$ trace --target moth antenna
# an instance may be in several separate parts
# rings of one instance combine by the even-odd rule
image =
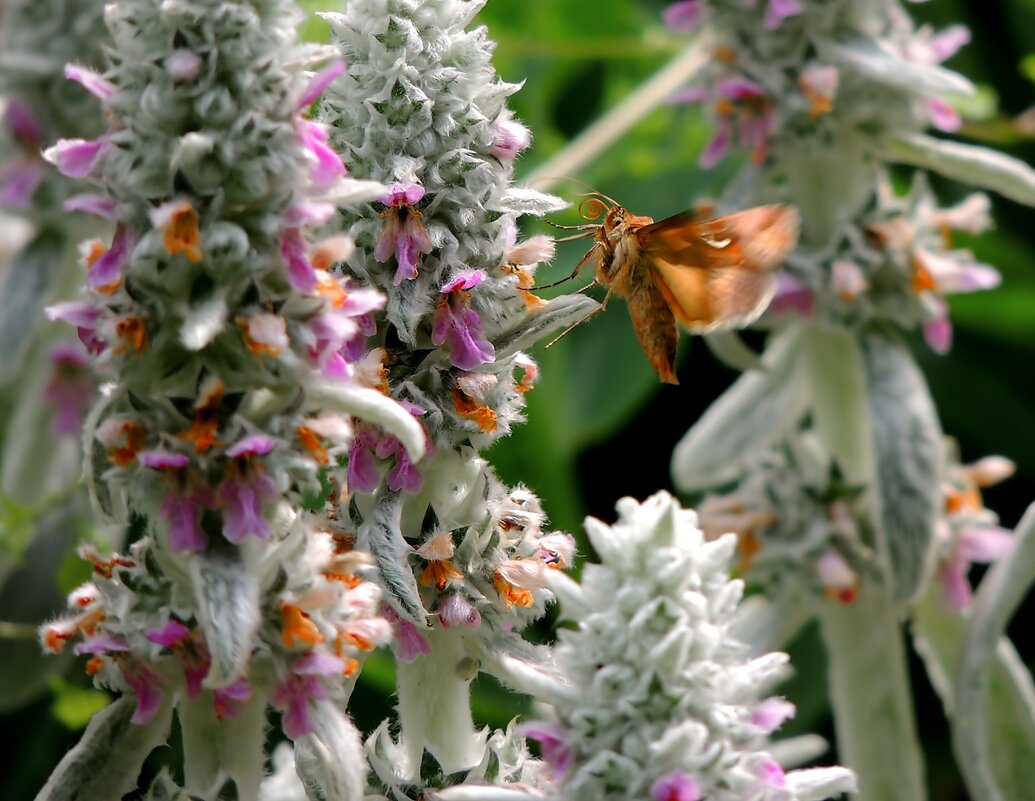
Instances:
[[[555,287],[577,277],[583,268],[590,259],[596,252],[599,245],[593,245],[576,265],[572,272],[567,276],[557,281],[544,285],[536,285],[529,288],[529,291],[533,291]]]
[[[580,185],[589,190],[591,195],[596,195],[616,207],[621,206],[618,202],[596,189],[587,183],[579,179],[572,176],[541,176],[538,180],[550,180],[569,181]]]
[[[581,317],[569,326],[556,337],[546,344],[544,348],[550,348],[565,336],[577,327],[590,319],[597,314],[605,310],[608,302],[612,294],[612,290],[609,290],[601,304],[596,308]],[[594,279],[591,283],[579,290],[580,293],[588,289],[598,282]]]
[[[573,230],[584,231],[598,228],[598,224],[587,225],[587,224],[571,226],[572,225],[565,225],[557,224],[545,218],[541,221],[557,229],[564,230]]]

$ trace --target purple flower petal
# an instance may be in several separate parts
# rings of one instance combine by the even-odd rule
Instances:
[[[114,95],[116,88],[114,84],[101,76],[93,70],[73,64],[67,64],[64,71],[65,77],[80,84],[88,91],[102,101],[108,100]]]
[[[959,534],[958,547],[959,556],[970,563],[991,563],[1007,557],[1011,552],[1015,543],[1015,538],[1009,530],[996,526],[987,526],[963,529]]]
[[[804,4],[798,0],[769,0],[765,20],[765,25],[767,29],[772,30],[780,26],[785,19],[794,16],[801,14],[805,9]]]
[[[302,228],[309,225],[320,225],[328,221],[335,212],[335,207],[329,203],[309,201],[302,201],[291,206],[283,213],[282,222],[285,228]]]
[[[255,474],[248,480],[232,477],[225,479],[219,487],[217,496],[223,507],[223,534],[227,540],[235,544],[240,543],[247,535],[262,540],[268,540],[272,530],[263,515],[265,502],[277,496],[277,487],[275,482],[268,476],[260,472]]]
[[[337,77],[344,73],[346,66],[343,61],[338,60],[333,62],[315,74],[306,87],[296,106],[296,110],[304,109],[316,100]]]
[[[388,486],[390,490],[414,493],[419,492],[423,485],[423,476],[414,466],[405,451],[400,444],[396,452],[396,463],[387,473],[386,480]]]
[[[188,466],[190,462],[189,457],[185,454],[164,449],[152,449],[137,453],[137,460],[142,466],[154,469],[179,469]]]
[[[941,565],[938,571],[937,580],[940,586],[940,603],[942,608],[950,612],[958,612],[969,607],[972,600],[972,591],[967,578],[969,564],[957,554],[952,557]]]
[[[111,247],[91,265],[88,278],[91,287],[99,289],[118,284],[122,278],[122,270],[129,259],[135,244],[134,238],[128,227],[120,222],[116,228]]]
[[[796,712],[795,705],[781,698],[770,698],[764,700],[757,705],[752,712],[752,722],[768,733],[775,731],[787,720],[793,718]]]
[[[350,491],[365,493],[371,493],[379,486],[381,477],[376,465],[372,448],[358,436],[353,442],[350,448],[348,457],[347,480]]]
[[[923,327],[924,339],[932,351],[940,355],[946,355],[951,349],[953,334],[953,327],[947,316],[940,316],[934,319],[924,322]]]
[[[136,709],[130,721],[138,726],[147,723],[155,716],[162,704],[164,695],[159,688],[161,679],[154,671],[143,665],[138,665],[132,668],[122,668],[123,676],[135,694],[136,698]]]
[[[115,652],[127,652],[131,650],[129,644],[122,639],[105,634],[102,634],[85,639],[74,647],[74,651],[75,655],[93,654]]]
[[[178,492],[171,492],[159,506],[159,514],[165,518],[169,525],[168,536],[169,547],[173,552],[188,551],[202,551],[207,547],[208,537],[200,524],[200,504],[196,494],[185,494]]]
[[[291,669],[293,673],[300,675],[313,675],[328,676],[342,674],[346,667],[344,660],[324,650],[314,650],[306,655],[297,659],[292,662]]]
[[[293,289],[304,294],[310,294],[315,291],[317,284],[317,273],[307,256],[308,246],[297,227],[284,230],[282,235],[281,248],[281,254],[287,264],[289,281]]]
[[[154,629],[145,630],[144,634],[145,638],[154,643],[170,648],[177,646],[187,641],[191,638],[191,630],[186,626],[178,621],[170,619],[164,626]]]
[[[275,440],[264,434],[258,433],[243,437],[227,449],[226,454],[231,458],[250,457],[268,455],[275,447]]]
[[[406,205],[412,206],[419,202],[424,196],[425,192],[424,188],[418,184],[407,184],[395,183],[390,186],[388,193],[384,194],[378,199],[385,205],[391,207],[398,207]]]
[[[655,801],[699,801],[701,794],[699,786],[691,776],[682,771],[676,770],[656,780],[651,788],[651,798]]]
[[[4,113],[4,121],[7,128],[25,145],[29,148],[37,148],[43,136],[42,126],[34,112],[28,106],[11,99],[7,103]]]
[[[731,127],[725,119],[724,119],[719,131],[702,153],[698,160],[698,164],[704,169],[711,169],[723,158],[728,151],[730,142]]]
[[[960,49],[971,41],[971,32],[965,25],[952,25],[932,36],[927,44],[936,62],[942,62],[952,57]]]
[[[85,178],[92,173],[109,144],[105,137],[95,140],[71,139],[61,139],[52,147],[44,151],[44,158],[54,164],[62,174],[74,178]]]
[[[477,629],[481,623],[481,615],[464,593],[457,592],[448,595],[440,601],[438,609],[440,623],[444,628],[448,628],[462,625],[472,629]]]
[[[461,290],[468,290],[473,288],[488,278],[486,274],[483,270],[477,269],[466,269],[458,272],[453,278],[441,287],[441,293],[446,294]]]
[[[431,647],[427,640],[408,619],[399,619],[396,626],[395,652],[397,657],[405,662],[411,662],[421,655],[431,654]]]
[[[300,141],[309,152],[314,161],[311,171],[311,178],[315,186],[322,188],[328,187],[347,174],[345,167],[340,157],[328,144],[328,136],[324,126],[306,119],[299,119],[296,124]]]
[[[568,732],[559,724],[550,722],[532,721],[518,726],[516,730],[517,735],[538,742],[543,759],[552,767],[554,776],[558,777],[568,772],[574,761],[574,755],[567,743]]]
[[[956,132],[962,125],[962,120],[958,112],[949,104],[939,98],[930,97],[925,100],[926,107],[930,121],[935,128],[944,132]]]
[[[90,194],[72,196],[63,202],[63,209],[70,212],[83,212],[107,219],[116,219],[116,203],[114,199],[106,196]]]
[[[4,207],[21,210],[25,210],[31,207],[35,193],[41,182],[44,174],[44,168],[42,162],[37,159],[20,159],[5,166],[0,173],[0,207]]]
[[[690,33],[695,30],[701,19],[703,10],[699,0],[683,0],[669,5],[663,13],[663,19],[666,26],[671,30],[677,33]]]

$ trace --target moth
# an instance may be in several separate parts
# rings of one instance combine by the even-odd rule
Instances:
[[[679,324],[694,334],[743,327],[757,319],[769,304],[775,290],[775,273],[798,242],[800,222],[797,210],[787,205],[764,205],[713,219],[702,219],[694,211],[685,211],[656,222],[650,217],[632,214],[612,199],[595,192],[580,204],[579,210],[585,220],[604,219],[577,226],[554,226],[580,232],[557,241],[594,237],[596,241],[567,278],[535,289],[545,288],[575,278],[590,260],[596,259],[595,282],[607,287],[605,298],[594,314],[604,309],[613,294],[625,298],[638,341],[663,382],[678,384],[674,369]]]

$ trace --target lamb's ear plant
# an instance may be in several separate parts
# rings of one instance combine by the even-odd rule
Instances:
[[[742,569],[770,595],[769,621],[818,617],[831,663],[831,692],[842,758],[858,772],[862,799],[925,798],[923,765],[913,717],[901,622],[912,618],[912,633],[954,728],[955,750],[972,795],[979,799],[1024,798],[1028,793],[1035,729],[1032,682],[1007,641],[976,635],[988,621],[966,611],[966,564],[1004,556],[1009,543],[1000,530],[989,528],[977,492],[982,480],[947,456],[934,403],[904,336],[917,329],[932,350],[945,355],[952,342],[946,294],[995,288],[999,273],[953,243],[953,232],[980,233],[990,227],[988,197],[974,194],[954,206],[941,207],[918,169],[904,191],[892,184],[892,165],[918,166],[1035,205],[1035,172],[1007,155],[924,133],[929,126],[950,133],[961,123],[949,100],[974,91],[968,79],[940,65],[970,38],[965,27],[916,28],[901,3],[684,1],[670,5],[665,20],[676,30],[706,29],[715,57],[680,99],[705,105],[718,129],[700,160],[709,167],[735,150],[748,158],[724,200],[734,207],[779,200],[796,205],[804,222],[801,245],[788,262],[769,316],[772,332],[759,368],[747,371],[688,432],[676,448],[672,465],[676,486],[690,494],[725,486],[700,507],[705,531],[739,531]],[[983,526],[953,533],[960,498]],[[1021,591],[1034,576],[1011,572],[1010,591]],[[794,626],[764,625],[755,630],[789,636]],[[945,494],[968,475],[965,495]],[[938,610],[939,593],[954,614]]]
[[[77,205],[115,222],[110,240],[83,248],[87,284],[80,298],[50,308],[51,317],[73,324],[107,382],[85,425],[86,479],[98,515],[124,524],[133,519],[143,533],[125,554],[104,555],[86,546],[81,554],[93,567],[93,578],[69,596],[69,614],[42,627],[43,647],[89,655],[85,667],[97,684],[123,696],[93,718],[77,746],[60,762],[38,799],[113,799],[133,789],[144,758],[168,739],[174,713],[178,717],[185,761],[182,775],[158,777],[151,798],[181,797],[179,787],[202,799],[255,798],[264,772],[268,705],[282,710],[281,730],[293,742],[297,772],[313,798],[362,798],[366,771],[360,740],[343,707],[363,653],[389,638],[392,629],[380,613],[379,589],[367,577],[369,558],[354,550],[352,532],[320,499],[357,427],[395,438],[399,457],[418,461],[425,451],[425,433],[406,409],[356,378],[362,356],[362,317],[385,303],[382,294],[326,271],[353,248],[349,238],[337,235],[310,247],[301,232],[335,213],[332,202],[367,201],[372,186],[352,181],[306,109],[342,66],[333,60],[313,76],[304,69],[326,52],[295,45],[296,8],[281,0],[229,3],[218,0],[125,0],[107,5],[103,14],[112,38],[109,67],[101,72],[70,64],[66,73],[100,103],[109,128],[95,139],[62,139],[44,154],[60,171],[87,183]]]

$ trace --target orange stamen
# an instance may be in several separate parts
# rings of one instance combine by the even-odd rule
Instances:
[[[534,598],[532,592],[527,589],[519,588],[509,582],[497,571],[494,575],[494,584],[500,596],[508,609],[515,606],[520,607],[531,607],[534,603]]]
[[[936,282],[931,273],[922,264],[919,259],[914,256],[912,260],[912,264],[914,272],[912,283],[913,290],[918,293],[925,291],[936,291],[938,287]]]
[[[108,457],[117,467],[125,467],[135,461],[137,454],[145,446],[145,435],[142,426],[134,421],[127,421],[123,426],[123,443],[108,449]]]
[[[359,661],[354,658],[349,658],[345,660],[345,667],[343,671],[343,676],[349,677],[355,674],[359,668]]]
[[[317,627],[302,610],[289,604],[285,604],[281,607],[284,618],[284,627],[282,631],[282,641],[285,646],[290,648],[299,643],[312,646],[324,642],[325,639]]]
[[[126,353],[128,349],[135,353],[139,353],[145,348],[147,341],[147,331],[142,319],[134,315],[130,315],[123,318],[116,323],[116,334],[122,343],[114,351],[119,354]]]
[[[439,591],[443,591],[451,580],[463,580],[463,575],[450,560],[435,560],[430,561],[418,580],[421,585],[427,585],[433,583]]]
[[[457,414],[464,418],[475,422],[484,433],[491,433],[497,431],[497,417],[496,412],[487,406],[478,404],[458,388],[454,387],[452,394],[453,403]]]
[[[737,546],[741,556],[738,566],[738,573],[744,573],[748,571],[754,558],[762,548],[754,532],[747,531],[739,534]]]
[[[303,445],[309,452],[316,462],[321,465],[328,465],[330,460],[328,450],[323,446],[318,437],[311,429],[305,426],[300,426],[297,430],[298,435]]]
[[[173,211],[169,220],[164,227],[163,245],[171,256],[181,252],[193,263],[199,262],[202,258],[202,252],[200,246],[199,213],[189,202],[184,201]]]
[[[106,663],[104,658],[100,656],[95,656],[88,661],[85,666],[85,670],[88,675],[97,675],[104,667]]]

